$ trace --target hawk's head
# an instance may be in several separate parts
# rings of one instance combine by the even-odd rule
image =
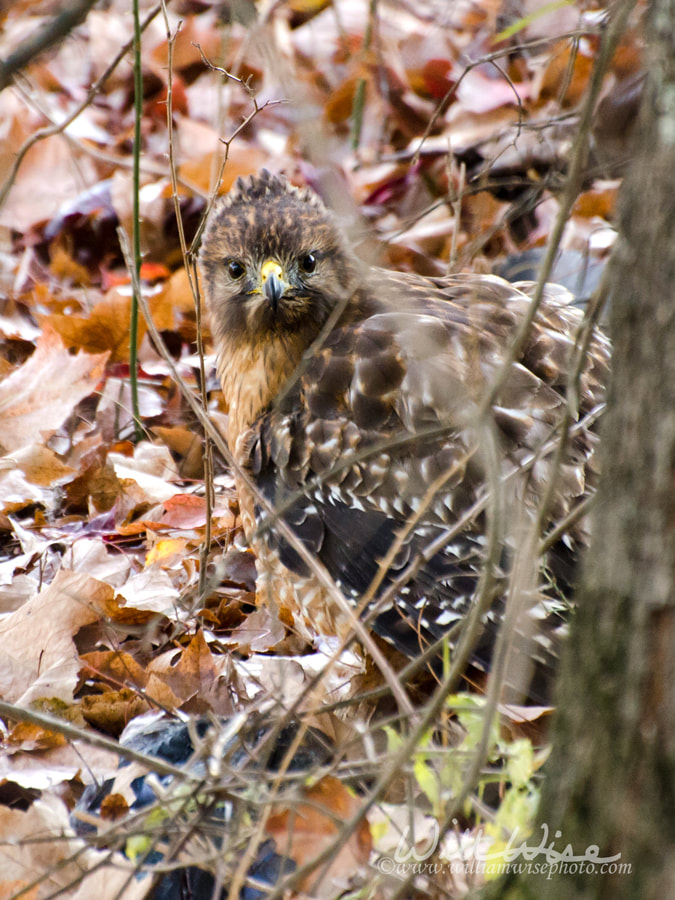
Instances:
[[[286,179],[263,170],[260,174],[245,180],[239,179],[230,193],[213,211],[203,239],[200,260],[204,288],[216,338],[240,345],[246,342],[264,342],[305,332],[310,341],[335,307],[353,294],[357,281],[357,264],[330,212],[311,190],[295,188]]]

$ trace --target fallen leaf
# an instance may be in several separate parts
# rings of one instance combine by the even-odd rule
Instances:
[[[80,703],[80,708],[85,719],[90,725],[98,730],[115,737],[120,735],[130,720],[147,711],[151,707],[146,699],[131,689],[124,689],[119,691],[106,691],[99,695],[92,695],[83,697]]]
[[[192,701],[187,707],[185,702],[181,708],[194,712],[210,710],[219,715],[229,715],[232,711],[232,706],[225,680],[221,678],[221,666],[217,665],[201,630],[197,633],[183,653],[174,668],[166,671],[164,680],[173,692],[185,701]]]
[[[169,616],[173,613],[180,596],[180,593],[168,572],[158,566],[146,566],[142,571],[132,574],[116,592],[127,600],[127,608]],[[184,553],[176,557],[179,561],[184,558]]]
[[[0,435],[5,452],[12,452],[32,443],[42,443],[58,429],[79,401],[93,392],[103,376],[107,353],[92,355],[81,351],[76,355],[70,354],[57,334],[47,327],[38,341],[35,352],[23,365],[0,383]]]
[[[183,539],[166,539],[157,541],[157,542],[148,553],[146,557],[146,565],[151,566],[155,564],[169,566],[176,560],[184,557],[187,541]]]
[[[72,637],[80,628],[114,612],[116,606],[112,587],[85,575],[61,569],[50,586],[0,622],[0,682],[5,700],[23,705],[38,697],[58,697],[66,701],[72,700],[80,666]]]
[[[17,512],[32,504],[43,500],[43,492],[37,487],[29,482],[22,471],[18,468],[1,467],[0,472],[0,510],[7,515]]]
[[[110,685],[117,688],[128,687],[142,688],[146,682],[146,671],[130,654],[116,650],[110,651],[92,651],[81,656],[82,661],[86,664],[82,672],[82,678],[93,679]]]
[[[303,791],[303,799],[294,803],[292,808],[280,810],[271,814],[266,824],[266,830],[275,840],[278,849],[286,853],[301,867],[315,858],[334,841],[344,824],[361,808],[362,800],[351,795],[339,780],[331,776],[326,776],[316,785]],[[316,872],[310,873],[301,884],[302,889],[311,890],[311,896],[317,898],[328,898],[333,897],[347,887],[354,870],[367,864],[372,847],[372,839],[368,822],[364,819],[333,858],[320,883],[316,884]]]
[[[199,435],[189,428],[181,426],[168,427],[156,426],[151,432],[162,440],[178,459],[177,463],[180,476],[187,480],[204,478],[203,443]]]
[[[248,649],[253,652],[266,652],[278,645],[286,636],[286,629],[276,616],[271,613],[267,608],[261,607],[249,615],[241,625],[234,629],[227,640],[227,644],[235,644],[242,650]]]
[[[574,53],[568,41],[564,41],[555,46],[543,75],[539,92],[539,100],[555,99],[559,101],[564,108],[574,107],[580,102],[586,91],[594,65],[594,58],[587,52],[583,52],[580,47]],[[563,86],[564,92],[560,97]]]
[[[50,731],[42,727],[31,723],[19,722],[12,729],[6,740],[6,748],[8,753],[43,751],[64,745],[66,741],[64,737],[56,732]]]
[[[162,517],[162,524],[181,529],[190,529],[202,527],[206,524],[206,502],[204,498],[191,494],[177,494],[163,503],[166,511]]]
[[[77,165],[73,165],[73,149],[61,135],[53,135],[35,144],[28,152],[21,167],[21,177],[15,179],[8,196],[0,211],[0,224],[22,232],[30,229],[35,223],[51,218],[63,203],[80,193],[83,184],[94,184],[98,179],[94,161],[83,153],[79,155]],[[30,136],[25,130],[28,125],[26,111],[19,106],[9,114],[14,120],[11,141],[0,140],[0,172],[7,173],[21,144],[23,135]],[[14,93],[6,90],[5,97]],[[2,118],[8,114],[6,106]]]
[[[49,875],[50,884],[53,889],[66,887],[81,875],[80,858],[68,860],[76,847],[82,846],[80,841],[71,841],[67,839],[53,840],[56,834],[71,834],[68,811],[64,803],[54,795],[46,795],[36,801],[26,810],[14,810],[0,805],[0,892],[5,891],[5,896],[9,897],[8,883],[22,880],[27,884],[32,884],[40,874]],[[52,838],[47,841],[40,838]]]
[[[38,317],[44,329],[51,328],[60,335],[65,346],[75,348],[81,348],[91,353],[106,352],[110,355],[110,362],[127,362],[129,358],[129,340],[132,304],[131,288],[120,287],[111,289],[93,308],[87,316],[58,314],[51,314]],[[161,330],[174,328],[173,310],[159,297],[149,296],[148,303],[154,323]],[[147,329],[143,316],[139,315],[138,326],[138,342],[140,343]]]
[[[52,486],[74,474],[76,470],[62,462],[56,454],[42,444],[33,444],[22,448],[10,454],[10,458],[14,460],[19,468],[23,471],[26,477],[31,483],[43,486]]]
[[[580,194],[575,202],[573,209],[574,214],[587,218],[596,216],[611,221],[615,213],[618,194],[618,183],[614,182],[601,182],[596,184],[591,189]]]
[[[86,514],[91,506],[99,512],[106,512],[113,507],[122,490],[122,485],[111,462],[107,460],[100,462],[96,458],[93,463],[67,484],[64,491],[65,507],[69,512],[74,513]]]

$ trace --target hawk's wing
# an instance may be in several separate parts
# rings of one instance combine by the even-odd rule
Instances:
[[[548,299],[518,360],[512,366],[486,422],[478,419],[479,404],[498,373],[531,300],[522,292],[490,277],[470,276],[432,280],[379,271],[371,288],[388,299],[381,312],[334,329],[279,404],[262,415],[252,428],[249,463],[252,475],[267,499],[348,595],[358,600],[380,574],[379,597],[417,560],[417,571],[408,581],[398,584],[373,626],[406,652],[419,652],[420,643],[443,634],[466,613],[476,589],[485,550],[485,500],[488,484],[497,485],[512,525],[522,516],[521,509],[533,511],[551,479],[556,439],[567,401],[565,395],[580,313],[557,296]],[[594,438],[589,430],[579,426],[568,441],[550,504],[548,523],[563,518],[586,493]],[[602,400],[600,386],[607,361],[607,346],[597,338],[581,374],[579,416],[584,416]],[[295,551],[274,534],[274,520],[266,522],[261,513],[257,523],[289,569],[302,575],[307,570]],[[509,528],[495,561],[508,567],[509,545],[518,530]],[[559,557],[570,556],[561,543]]]

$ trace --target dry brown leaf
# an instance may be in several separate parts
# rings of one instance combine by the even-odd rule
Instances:
[[[0,756],[0,779],[11,781],[27,789],[40,790],[47,790],[75,778],[79,773],[82,781],[87,784],[97,781],[101,782],[115,774],[119,765],[118,755],[78,741],[70,741],[62,746],[55,746],[51,750],[34,753],[22,752],[17,754]],[[81,763],[86,757],[87,766],[84,770]],[[76,724],[84,726],[84,718]]]
[[[4,339],[5,348],[9,341],[35,342],[41,333],[40,329],[27,317],[25,309],[10,299],[3,299],[2,310],[0,314],[0,334]],[[7,359],[1,358],[0,363],[0,381],[9,375],[14,368]],[[4,267],[9,271],[11,262],[0,256],[0,269]]]
[[[112,463],[106,460],[102,463],[96,460],[66,486],[65,491],[66,505],[69,511],[87,514],[90,504],[96,511],[103,512],[110,510],[121,493],[122,485],[116,474]]]
[[[152,433],[161,439],[179,460],[177,464],[181,477],[185,479],[200,479],[204,478],[203,445],[200,436],[192,430],[182,426],[167,427],[157,426],[152,429]]]
[[[131,689],[125,689],[118,691],[107,691],[99,695],[84,696],[80,703],[80,708],[85,719],[90,725],[98,730],[115,737],[120,735],[130,720],[147,711],[150,707],[148,701]]]
[[[10,454],[10,458],[14,460],[30,482],[42,486],[53,486],[76,472],[73,468],[63,463],[53,451],[41,444],[34,444],[24,447]]]
[[[234,643],[242,650],[248,649],[253,652],[266,652],[275,647],[286,638],[286,629],[276,616],[271,613],[268,608],[262,607],[249,615],[241,625],[234,629],[227,640],[228,644]]]
[[[110,354],[110,362],[126,362],[129,358],[129,334],[132,300],[130,289],[124,288],[113,288],[94,307],[88,316],[52,314],[39,317],[44,328],[50,328],[59,333],[66,347],[81,348],[91,353],[106,351]],[[160,297],[149,297],[149,305],[153,320],[160,331],[174,328],[173,313],[168,304]],[[140,315],[138,325],[138,338],[139,344],[147,330],[144,319]]]
[[[175,464],[167,447],[162,444],[143,441],[136,445],[133,451],[133,455],[111,452],[108,457],[114,464],[119,478],[132,478],[152,495],[152,502],[164,502],[177,493],[178,489],[167,483],[178,478]]]
[[[90,900],[94,898],[122,900],[147,900],[148,888],[147,880],[130,878],[128,863],[120,854],[113,854],[112,863],[108,865],[109,851],[103,851],[96,853],[92,850],[88,852],[87,859],[92,871],[81,880],[77,882],[77,889],[72,895],[72,900]]]
[[[71,834],[68,811],[64,803],[53,795],[46,794],[37,800],[25,811],[0,806],[0,891],[8,892],[8,882],[21,881],[32,884],[38,875],[49,875],[51,888],[65,887],[81,875],[81,859],[67,861],[72,853],[81,846],[81,842],[67,839],[55,840],[56,835]]]
[[[41,443],[53,434],[70,414],[77,403],[95,390],[103,375],[108,353],[92,355],[80,352],[76,355],[70,354],[57,334],[47,327],[38,341],[35,352],[22,366],[0,383],[0,433],[5,452],[11,452],[34,443]]]
[[[409,74],[411,78],[411,85],[418,93],[440,100],[447,95],[454,81],[450,78],[451,64],[449,58],[433,58],[426,61],[421,71],[411,70]]]
[[[73,571],[85,573],[114,587],[123,586],[127,582],[132,565],[131,559],[127,556],[121,554],[101,540],[101,535],[92,528],[92,538],[79,537],[69,549],[68,560],[69,566]]]
[[[105,682],[115,687],[143,687],[146,682],[146,673],[144,667],[138,664],[129,653],[113,650],[115,651],[94,651],[82,654],[81,659],[86,664],[81,677]]]
[[[20,177],[15,179],[6,201],[0,210],[0,223],[19,232],[28,231],[35,223],[51,218],[63,203],[79,193],[83,184],[94,184],[98,179],[96,165],[90,157],[74,153],[70,145],[58,134],[36,143],[27,153],[20,170]],[[9,172],[16,153],[25,140],[35,129],[36,122],[18,97],[11,91],[4,91],[0,103],[0,170],[3,182]]]
[[[92,280],[90,272],[86,267],[74,260],[66,248],[59,244],[57,244],[50,249],[50,271],[58,278],[65,281],[69,281],[74,284],[80,286],[89,286]]]
[[[267,832],[274,837],[279,852],[287,852],[299,867],[315,858],[334,841],[343,825],[362,807],[362,800],[351,795],[338,779],[327,775],[316,786],[304,790],[304,800],[294,804],[293,808],[281,810],[270,815],[266,825]],[[327,898],[336,896],[336,889],[345,890],[355,870],[367,864],[372,847],[372,839],[368,822],[364,819],[342,848],[335,856],[319,885],[315,883],[316,873],[309,874],[302,883],[301,888],[311,892],[311,896],[317,898]]]
[[[331,93],[324,103],[324,115],[327,121],[333,124],[345,122],[353,113],[354,98],[359,80],[355,75],[343,82],[334,90]]]
[[[24,705],[39,697],[58,697],[66,701],[72,700],[80,666],[72,636],[82,627],[114,613],[116,606],[112,587],[86,575],[61,570],[50,586],[0,622],[0,680],[4,700]]]
[[[183,313],[190,314],[194,314],[195,308],[195,302],[189,278],[183,266],[171,275],[164,287],[165,295],[168,303],[174,308]]]
[[[219,170],[219,161],[223,152],[218,133],[202,122],[191,120],[182,121],[181,134],[187,148],[194,148],[190,156],[180,163],[180,176],[206,193],[211,191],[214,177]],[[219,194],[226,193],[238,178],[252,174],[269,162],[267,155],[257,146],[236,142],[231,145],[227,164],[218,190]]]
[[[14,880],[2,880],[0,883],[0,900],[10,900],[19,895],[25,900],[36,900],[40,886],[39,884],[34,884],[31,888],[27,879],[22,881]]]
[[[105,821],[115,821],[125,816],[129,810],[129,806],[125,798],[118,793],[112,793],[103,799],[100,809],[100,816]]]
[[[63,746],[66,742],[65,738],[56,732],[50,731],[42,727],[31,723],[19,722],[12,729],[7,739],[7,751],[11,754],[21,751],[26,752],[44,751]]]
[[[152,673],[148,679],[146,690],[146,696],[161,708],[170,711],[179,710],[185,701],[184,697],[180,696],[173,691],[162,677],[156,674]]]
[[[146,557],[146,566],[151,566],[157,564],[168,568],[176,561],[182,559],[185,554],[188,540],[182,539],[165,539],[157,541],[148,553]]]
[[[220,676],[222,666],[217,665],[201,630],[199,630],[183,653],[177,665],[165,673],[165,681],[172,691],[184,700],[182,708],[193,712],[204,711],[212,711],[219,715],[228,715],[232,713],[232,707],[225,682]]]
[[[564,41],[557,45],[543,74],[539,94],[539,101],[545,101],[551,99],[559,100],[564,108],[574,107],[580,102],[587,88],[594,64],[593,58],[589,55],[580,51],[574,54],[568,42]]]
[[[127,605],[125,609],[132,609],[138,612],[151,613],[168,616],[172,614],[180,596],[179,590],[168,572],[157,566],[146,566],[142,571],[132,574],[118,589],[117,593],[125,598]],[[176,559],[179,564],[184,558],[184,554]],[[161,619],[156,623],[161,627]]]
[[[614,182],[598,183],[591,189],[580,194],[574,205],[573,213],[589,219],[595,216],[611,221],[614,215],[618,194],[618,184]]]
[[[166,446],[141,443],[136,448],[133,458],[115,453],[109,453],[108,458],[113,464],[123,489],[117,500],[115,511],[118,531],[125,534],[137,533],[146,529],[145,522],[159,522],[163,513],[163,508],[159,506],[175,494],[179,492],[179,488],[170,482],[178,477],[175,465]]]
[[[33,503],[43,501],[43,492],[37,487],[29,482],[23,473],[18,467],[14,467],[14,461],[10,459],[11,467],[4,465],[0,466],[0,509],[3,513],[8,515],[21,510]]]

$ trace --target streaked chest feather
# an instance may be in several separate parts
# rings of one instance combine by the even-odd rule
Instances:
[[[240,450],[239,439],[245,433],[256,418],[278,395],[294,372],[301,358],[303,348],[298,340],[292,336],[287,338],[274,338],[254,346],[247,344],[237,347],[224,347],[219,356],[217,368],[229,417],[227,438],[231,451],[237,456]]]

